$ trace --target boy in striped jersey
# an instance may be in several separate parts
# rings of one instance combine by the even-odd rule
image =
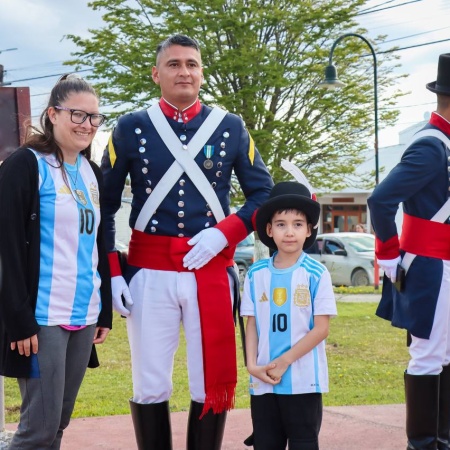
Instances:
[[[254,432],[246,442],[259,450],[284,450],[289,442],[289,449],[318,450],[318,436],[322,419],[322,393],[328,391],[328,373],[325,349],[325,341],[329,331],[329,318],[337,314],[336,305],[330,275],[326,268],[302,251],[314,244],[321,207],[305,186],[296,182],[281,182],[274,186],[269,198],[259,209],[256,216],[256,229],[262,242],[276,251],[270,259],[257,261],[250,269],[245,279],[241,315],[247,317],[246,336],[247,368],[250,374],[251,411]]]

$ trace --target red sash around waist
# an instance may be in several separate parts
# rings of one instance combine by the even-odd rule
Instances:
[[[233,264],[234,247],[227,247],[202,268],[192,271],[195,275],[197,283],[197,292],[202,335],[203,360],[205,391],[206,395],[204,408],[201,417],[212,407],[214,414],[230,409],[234,406],[235,392],[237,381],[236,349],[234,324],[232,312],[229,281],[226,268]],[[190,271],[183,266],[183,258],[193,246],[187,244],[190,238],[185,238],[162,236],[154,236],[133,229],[129,247],[128,264],[139,267],[157,270],[164,270],[181,272]]]
[[[400,248],[405,251],[413,254],[427,257],[431,257],[446,260],[450,260],[450,225],[432,221],[412,216],[405,213],[403,219],[402,233],[400,239]]]

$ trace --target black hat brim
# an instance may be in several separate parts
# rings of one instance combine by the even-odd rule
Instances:
[[[291,209],[296,209],[303,212],[307,215],[309,223],[310,221],[314,227],[318,222],[320,214],[320,204],[313,200],[303,196],[294,194],[288,194],[284,195],[280,195],[270,199],[259,208],[256,214],[256,229],[260,240],[269,248],[276,250],[277,246],[272,238],[268,236],[266,231],[267,225],[276,211]],[[312,231],[311,236],[306,239],[302,249],[306,249],[312,246],[316,239],[318,228],[313,228]]]
[[[446,96],[450,96],[450,88],[445,88],[438,86],[436,81],[426,84],[426,88],[430,91],[436,94],[444,95]]]

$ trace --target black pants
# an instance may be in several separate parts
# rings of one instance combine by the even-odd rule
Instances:
[[[288,443],[290,450],[318,450],[318,437],[322,421],[322,395],[318,393],[307,394],[287,395],[275,394],[251,395],[251,412],[254,436],[254,450],[285,450]]]

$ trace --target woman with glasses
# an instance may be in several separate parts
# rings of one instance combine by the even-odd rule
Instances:
[[[64,429],[68,426],[77,394],[87,367],[98,367],[94,344],[103,343],[112,325],[112,312],[109,268],[103,242],[102,224],[100,217],[103,184],[101,173],[97,165],[90,160],[92,139],[105,118],[99,111],[99,102],[92,85],[73,75],[66,75],[59,80],[52,90],[48,104],[41,116],[41,131],[31,126],[24,145],[7,158],[0,167],[0,248],[1,270],[0,303],[0,375],[17,378],[22,398],[20,422],[9,449],[59,449]]]

